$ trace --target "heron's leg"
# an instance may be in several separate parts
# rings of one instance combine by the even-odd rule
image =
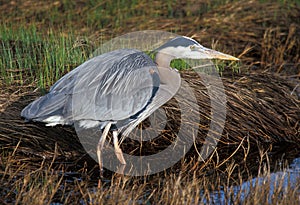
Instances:
[[[105,141],[111,126],[111,122],[109,122],[105,127],[103,132],[101,136],[97,145],[97,155],[100,171],[101,173],[103,170],[103,163],[101,153],[102,155],[102,150],[104,146]]]
[[[118,133],[117,131],[113,131],[113,140],[115,151],[115,153],[118,159],[121,163],[122,164],[126,164],[126,162],[124,158],[123,153],[120,147],[119,148],[118,139]]]

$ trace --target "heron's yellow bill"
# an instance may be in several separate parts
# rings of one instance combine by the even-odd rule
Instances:
[[[205,54],[209,56],[212,59],[217,59],[226,60],[237,61],[240,59],[233,56],[217,51],[211,49],[207,49],[207,47],[204,52],[205,52]]]

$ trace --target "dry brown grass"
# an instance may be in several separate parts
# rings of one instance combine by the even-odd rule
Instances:
[[[266,74],[257,74],[256,73],[239,75],[235,73],[234,77],[223,77],[223,81],[227,98],[227,115],[223,134],[219,143],[226,144],[239,145],[242,140],[248,137],[251,143],[255,143],[258,141],[262,143],[289,142],[298,143],[300,138],[299,125],[300,110],[299,95],[299,90],[295,90],[298,81],[276,75]],[[8,87],[0,92],[2,97],[1,106],[2,111],[0,120],[1,128],[0,143],[8,145],[14,145],[21,139],[26,146],[25,152],[34,153],[43,152],[47,150],[53,150],[56,143],[58,143],[60,153],[65,156],[69,156],[76,155],[76,151],[71,150],[81,150],[80,142],[77,139],[74,128],[61,126],[53,127],[46,127],[41,123],[26,123],[21,119],[20,114],[21,110],[30,102],[40,94],[39,92],[32,93],[29,88],[21,87],[15,90],[11,87]],[[191,112],[185,114],[192,116],[196,114],[200,116],[200,122],[180,122],[180,112],[178,112],[178,102],[174,99],[164,106],[165,112],[168,113],[168,122],[163,136],[145,146],[145,150],[153,150],[158,149],[161,144],[163,146],[169,142],[163,139],[173,139],[181,123],[198,123],[199,128],[197,139],[197,143],[201,146],[210,128],[211,118],[211,104],[207,89],[202,82],[199,76],[192,72],[182,72],[182,77],[189,85],[193,89],[197,102],[190,101],[188,96],[179,96],[178,99],[187,99],[179,103],[185,106],[198,105],[200,109],[198,113],[191,108]],[[124,150],[135,150],[139,143],[128,142],[129,147]],[[193,130],[186,129],[184,131],[187,136],[193,136]],[[69,139],[73,139],[72,149],[68,149]],[[210,89],[218,90],[220,88],[215,87]],[[67,148],[69,153],[65,153],[65,148]],[[152,148],[152,143],[157,145]],[[126,140],[123,146],[126,147]],[[217,124],[219,119],[215,119]]]
[[[209,128],[210,118],[210,106],[207,89],[195,74],[187,72],[181,74],[195,91],[201,118],[196,146],[189,151],[186,157],[165,172],[150,176],[140,177],[130,177],[122,176],[106,171],[101,190],[96,188],[98,177],[98,166],[84,151],[73,128],[59,126],[50,128],[38,123],[25,123],[20,117],[20,110],[35,98],[41,94],[34,84],[25,86],[8,86],[0,80],[0,181],[0,204],[49,204],[56,201],[65,204],[181,204],[201,204],[212,201],[210,193],[218,193],[214,197],[222,199],[224,203],[241,204],[299,204],[299,181],[283,186],[284,179],[277,180],[280,185],[276,187],[273,194],[269,193],[272,182],[270,177],[273,171],[283,169],[291,163],[292,159],[299,156],[300,123],[300,105],[299,101],[300,91],[300,32],[299,7],[291,4],[281,4],[273,2],[261,4],[257,1],[239,1],[219,6],[200,14],[198,8],[209,6],[211,1],[190,1],[171,5],[175,15],[171,18],[166,12],[167,6],[158,1],[152,2],[150,10],[147,3],[140,1],[139,9],[148,11],[141,16],[137,15],[123,20],[123,26],[117,26],[113,21],[101,28],[86,26],[83,14],[91,11],[82,0],[74,3],[75,12],[79,17],[75,21],[65,22],[64,17],[60,24],[51,25],[46,17],[49,10],[57,9],[64,15],[73,11],[62,7],[62,2],[21,1],[18,7],[20,16],[8,16],[15,7],[11,5],[17,2],[4,2],[0,7],[4,12],[5,22],[24,22],[35,23],[44,32],[48,32],[48,26],[54,29],[68,23],[78,35],[87,36],[92,43],[131,31],[147,29],[156,29],[170,31],[193,37],[204,45],[238,56],[243,63],[240,75],[224,73],[223,80],[227,97],[227,116],[224,130],[218,148],[204,163],[198,161],[198,150],[201,146]],[[176,135],[178,121],[177,102],[173,100],[163,107],[169,113],[170,121],[163,136],[143,145],[143,149],[139,149],[139,144],[131,140],[126,140],[121,147],[131,154],[150,154],[164,148]],[[242,202],[240,196],[244,194],[242,190],[233,191],[234,186],[258,176],[269,176],[263,183],[255,182]],[[283,166],[278,166],[278,159],[282,159]],[[154,12],[158,15],[153,18],[149,18]],[[70,30],[65,30],[66,35]],[[188,129],[185,134],[190,134]],[[222,192],[225,197],[221,198]]]
[[[55,164],[55,157],[49,160],[42,160],[36,163],[37,167],[33,167],[31,163],[25,160],[18,154],[18,145],[13,151],[2,149],[0,176],[0,182],[2,185],[0,189],[0,202],[3,204],[48,204],[56,202],[66,204],[147,204],[201,204],[210,202],[210,204],[228,203],[237,204],[298,204],[300,201],[299,196],[300,178],[293,178],[291,183],[289,177],[281,177],[290,174],[285,168],[290,162],[296,153],[289,152],[290,156],[281,160],[283,165],[278,166],[278,160],[274,161],[269,158],[270,153],[276,154],[276,147],[270,147],[266,148],[260,147],[256,150],[253,145],[251,151],[244,160],[240,159],[246,155],[237,155],[229,160],[220,158],[218,160],[211,158],[206,165],[194,163],[198,160],[193,159],[182,161],[176,165],[179,170],[174,169],[170,169],[164,172],[150,176],[140,177],[135,177],[123,176],[107,172],[108,180],[102,181],[100,189],[95,188],[97,183],[96,178],[91,178],[89,172],[89,167],[73,169],[71,173],[65,164]],[[236,188],[246,182],[249,179],[249,186],[240,189]],[[272,174],[275,170],[283,172],[274,180],[274,174]],[[217,167],[218,161],[222,162],[226,161],[225,166]]]
[[[98,165],[86,155],[79,141],[73,128],[59,126],[50,128],[38,123],[25,123],[19,116],[21,109],[37,96],[40,92],[32,93],[30,88],[19,87],[16,92],[11,86],[1,90],[1,100],[0,134],[0,141],[2,146],[1,171],[1,182],[6,188],[2,190],[4,202],[12,200],[22,203],[42,204],[55,201],[66,203],[85,201],[87,204],[91,201],[102,204],[110,204],[123,203],[127,204],[144,203],[148,201],[152,204],[182,204],[186,202],[190,203],[211,200],[211,193],[218,192],[226,195],[225,201],[233,201],[238,204],[241,199],[235,196],[236,192],[229,188],[235,185],[240,185],[246,180],[262,174],[261,170],[267,165],[268,169],[262,173],[269,176],[275,168],[277,161],[284,152],[288,153],[287,165],[299,152],[299,118],[300,114],[299,99],[296,92],[292,93],[296,83],[278,75],[262,74],[235,75],[223,78],[224,85],[227,97],[227,116],[224,130],[217,149],[205,163],[198,161],[197,149],[200,149],[209,129],[210,117],[210,105],[207,89],[202,83],[198,76],[191,72],[182,72],[183,79],[194,89],[197,102],[201,109],[199,114],[201,118],[196,146],[189,151],[185,158],[170,169],[163,173],[142,178],[130,177],[124,177],[106,171],[105,177],[109,182],[104,181],[100,190],[95,189],[98,176]],[[122,145],[122,149],[131,154],[153,154],[169,145],[170,141],[176,138],[176,131],[180,123],[176,100],[171,100],[164,108],[168,114],[169,121],[162,136],[143,144],[142,148],[134,141],[127,138]],[[251,195],[247,195],[245,201],[250,204],[254,203],[259,204],[269,200],[268,192],[272,181],[266,181],[263,185],[259,184],[251,188]],[[281,203],[299,201],[297,191],[290,189],[283,194],[283,188],[279,187],[275,195],[270,197],[276,197],[276,202]],[[289,142],[287,149],[281,146],[283,142]],[[190,135],[192,130],[186,129],[185,134]],[[275,143],[281,143],[277,148]]]

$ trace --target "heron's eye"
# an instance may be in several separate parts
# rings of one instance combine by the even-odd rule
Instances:
[[[195,50],[196,46],[195,45],[191,45],[190,48],[192,51]]]

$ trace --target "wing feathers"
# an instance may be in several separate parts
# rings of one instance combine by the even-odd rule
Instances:
[[[145,54],[140,51],[131,49],[124,49],[114,51],[92,58],[65,75],[52,86],[49,93],[36,100],[30,104],[22,111],[21,115],[27,119],[31,120],[42,121],[48,118],[54,124],[53,120],[57,119],[60,124],[69,124],[75,121],[85,120],[98,121],[112,121],[123,120],[135,114],[144,108],[152,96],[152,93],[154,84],[150,70],[151,69],[157,72],[157,68],[154,62]],[[56,116],[53,118],[50,116]]]

